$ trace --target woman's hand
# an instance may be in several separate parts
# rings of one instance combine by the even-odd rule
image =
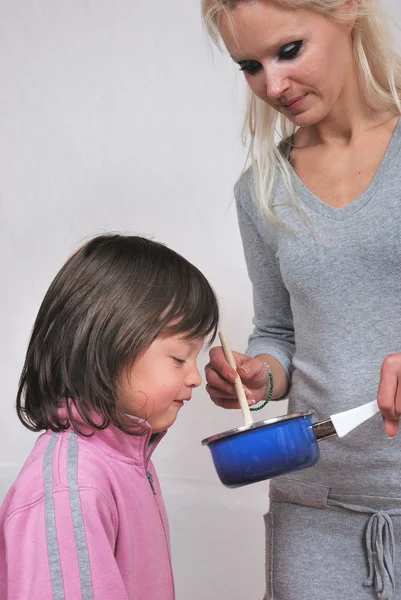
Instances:
[[[378,405],[383,416],[384,424],[387,435],[391,438],[397,434],[399,427],[401,415],[401,353],[389,355],[385,358],[382,365],[378,393]]]
[[[210,361],[205,369],[207,384],[206,389],[214,403],[219,406],[225,408],[240,408],[233,383],[238,375],[229,365],[225,357],[222,347],[215,347],[210,350]],[[249,405],[252,405],[266,399],[269,391],[269,381],[268,368],[264,362],[259,358],[252,358],[236,352],[232,352],[237,365],[238,374],[242,381]]]

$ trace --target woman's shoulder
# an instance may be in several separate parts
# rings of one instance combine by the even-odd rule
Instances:
[[[244,169],[235,186],[235,197],[240,200],[245,197],[249,197],[253,192],[254,171],[253,162],[248,168]],[[277,149],[282,156],[284,158],[289,161],[291,151],[294,141],[294,136],[290,136],[281,140],[277,145]]]
[[[237,203],[243,205],[241,204],[247,203],[252,200],[253,184],[253,168],[251,164],[247,169],[243,171],[241,175],[237,181],[234,188],[234,193]]]
[[[247,168],[245,169],[237,181],[234,188],[234,193],[237,205],[253,214],[258,212],[258,204],[255,191],[255,176],[253,163]],[[281,154],[288,160],[292,143],[290,138],[280,141],[277,147]],[[277,178],[275,185],[275,189],[283,183],[279,173],[276,173]]]

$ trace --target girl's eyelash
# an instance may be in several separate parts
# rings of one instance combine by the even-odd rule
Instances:
[[[177,364],[181,365],[185,364],[186,361],[184,359],[180,359],[176,357],[173,357],[173,359]]]
[[[278,58],[281,60],[291,60],[297,58],[302,48],[304,41],[302,40],[298,40],[282,46],[278,52]],[[246,60],[242,61],[239,61],[240,71],[243,71],[250,75],[254,75],[258,73],[262,67],[261,63],[253,60]]]
[[[297,57],[303,45],[303,40],[298,40],[285,45],[281,47],[278,53],[278,57],[282,60],[291,60]]]

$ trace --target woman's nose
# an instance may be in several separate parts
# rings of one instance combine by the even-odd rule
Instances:
[[[288,79],[285,68],[281,65],[274,63],[264,67],[266,68],[264,70],[265,74],[265,78],[266,94],[269,100],[277,100],[284,95],[285,91],[288,89],[289,85]]]

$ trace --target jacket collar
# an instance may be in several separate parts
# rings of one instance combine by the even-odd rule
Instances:
[[[92,431],[82,420],[75,408],[72,405],[72,411],[77,424],[82,435],[81,439],[86,440],[98,447],[108,454],[120,460],[132,462],[133,461],[146,467],[154,451],[167,432],[167,430],[153,435],[151,426],[145,421],[136,417],[128,416],[133,423],[135,433],[131,434],[125,433],[113,424],[109,425],[106,429]],[[64,407],[58,410],[67,420],[67,412]],[[66,431],[72,431],[71,427]]]

